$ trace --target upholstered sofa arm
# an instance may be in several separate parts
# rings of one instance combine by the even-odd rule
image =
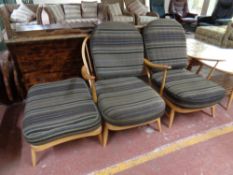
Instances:
[[[42,19],[43,6],[41,5],[39,5],[36,12],[36,16],[37,24],[43,24]]]
[[[223,38],[223,47],[227,47],[232,47],[232,45],[230,46],[229,43],[229,42],[233,43],[233,22],[232,22],[228,24],[226,31]]]
[[[107,10],[107,6],[105,4],[99,3],[98,4],[98,8],[97,6],[98,10],[97,8],[98,19],[101,21],[107,21],[108,17]]]
[[[56,22],[55,16],[51,9],[47,6],[45,5],[43,8],[46,13],[47,13],[50,25],[51,24],[55,24]]]
[[[0,5],[0,13],[3,23],[5,30],[7,34],[7,37],[10,38],[13,36],[13,32],[11,28],[10,19],[10,14],[7,9],[5,5]]]

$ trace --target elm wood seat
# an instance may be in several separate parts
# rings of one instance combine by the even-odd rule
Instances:
[[[84,137],[92,136],[96,136],[101,134],[101,118],[97,108],[93,101],[87,85],[81,78],[75,78],[49,83],[39,84],[34,86],[29,90],[27,99],[26,104],[25,113],[25,117],[23,123],[23,133],[26,140],[31,145],[32,157],[32,161],[34,167],[36,163],[36,152],[42,151],[49,148],[62,143],[76,139]]]
[[[214,116],[215,105],[223,99],[225,92],[223,88],[215,83],[187,70],[186,41],[183,28],[180,24],[173,20],[168,19],[164,19],[151,22],[144,30],[143,33],[145,48],[146,55],[149,60],[154,63],[168,65],[167,68],[164,65],[164,72],[160,72],[155,69],[151,69],[152,74],[151,79],[155,86],[160,87],[160,95],[163,95],[163,89],[164,91],[164,98],[167,104],[171,109],[169,116],[170,120],[169,123],[169,127],[171,127],[173,123],[175,112],[187,113],[190,112],[198,111],[206,107],[211,107],[212,111],[212,115]],[[168,70],[168,66],[170,66],[172,70]]]
[[[160,119],[164,112],[165,108],[164,102],[158,94],[148,85],[138,77],[143,75],[144,59],[144,50],[142,37],[137,29],[131,24],[119,22],[107,22],[97,26],[97,27],[90,38],[90,48],[92,60],[88,51],[88,47],[87,42],[89,38],[85,38],[82,49],[82,55],[84,63],[83,72],[83,77],[89,81],[95,101],[98,105],[101,114],[105,120],[105,123],[103,137],[103,145],[105,146],[107,142],[109,130],[115,131],[122,130],[157,122],[160,131],[161,130]],[[96,75],[96,82],[95,79],[94,75]]]

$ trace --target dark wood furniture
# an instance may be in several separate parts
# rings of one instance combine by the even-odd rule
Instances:
[[[94,26],[87,26],[60,24],[55,24],[51,25],[44,25],[46,26],[38,25],[27,25],[18,27],[13,38],[5,40],[7,46],[12,56],[18,75],[20,81],[21,79],[22,88],[27,91],[29,88],[35,84],[40,83],[55,81],[78,76],[81,74],[80,72],[82,64],[81,51],[81,47],[83,40],[91,31]]]

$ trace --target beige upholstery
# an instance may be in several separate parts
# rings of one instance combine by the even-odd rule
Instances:
[[[202,26],[197,28],[195,34],[195,38],[211,44],[216,45],[222,47],[228,47],[233,48],[232,41],[233,43],[233,29],[232,25],[233,25],[232,23],[227,26]]]
[[[2,17],[4,25],[4,27],[6,31],[8,38],[11,38],[14,34],[14,29],[11,28],[11,26],[15,26],[17,24],[12,23],[10,19],[11,14],[13,11],[13,10],[18,8],[20,6],[16,4],[5,4],[0,6],[0,16]],[[42,24],[41,14],[43,9],[40,5],[30,4],[26,4],[26,6],[36,14],[36,18],[34,22],[32,23]],[[21,23],[24,24],[26,23]],[[17,25],[19,25],[18,23]]]
[[[104,12],[104,8],[103,4],[99,3],[97,6],[97,17],[95,18],[84,18],[82,15],[81,18],[77,19],[77,18],[72,19],[68,18],[70,19],[64,19],[64,21],[56,21],[55,15],[53,13],[50,8],[47,7],[50,5],[44,5],[44,9],[46,13],[47,13],[49,18],[49,22],[50,24],[59,23],[84,23],[82,22],[89,23],[87,22],[93,23],[97,23],[97,22],[99,23],[106,20],[106,18]],[[65,13],[64,8],[62,3],[61,5],[60,3],[60,5],[62,8],[64,12],[65,15]],[[79,4],[78,4],[76,5],[81,5]]]

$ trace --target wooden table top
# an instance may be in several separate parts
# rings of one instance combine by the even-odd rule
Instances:
[[[219,60],[219,62],[216,68],[217,70],[233,75],[233,49],[227,48],[222,48],[212,45],[193,39],[187,39],[187,54],[190,58],[195,59],[199,61],[203,64],[209,67],[214,67],[216,63],[216,62],[212,60]],[[206,59],[204,60],[201,59]]]
[[[71,29],[92,29],[96,26],[95,25],[94,23],[73,23],[69,24],[56,24],[40,25],[29,25],[31,24],[20,25],[16,26],[15,32],[17,33],[21,32],[25,32],[42,31],[56,30]]]
[[[87,36],[93,29],[95,26],[95,24],[90,23],[74,24],[76,23],[72,24],[59,24],[39,25],[23,25],[17,26],[13,37],[8,39],[9,38],[5,38],[5,42],[8,44],[14,43],[31,42],[49,40],[56,40],[74,38],[83,38]]]

